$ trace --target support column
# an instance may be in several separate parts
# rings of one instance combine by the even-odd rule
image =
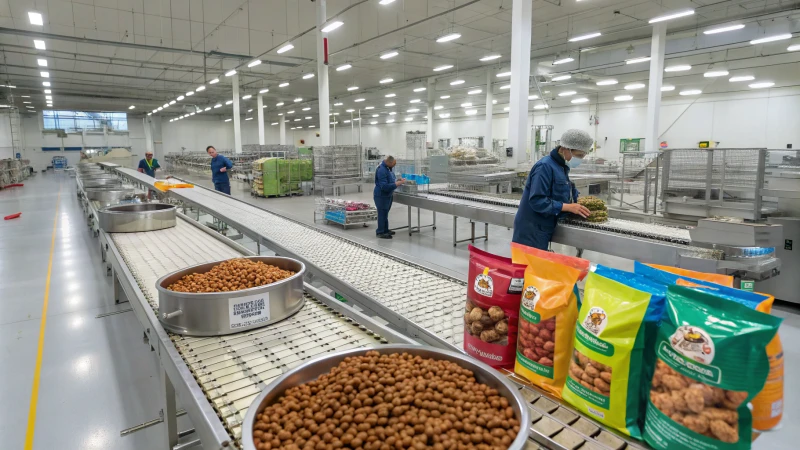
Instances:
[[[281,115],[279,120],[280,144],[281,145],[286,145],[286,135],[285,116]]]
[[[328,67],[325,63],[325,54],[323,40],[322,28],[327,20],[326,13],[326,0],[316,0],[317,6],[317,25],[316,29],[317,51],[317,70],[318,92],[320,143],[324,146],[330,145],[330,135],[329,120],[330,116],[329,93]]]
[[[265,145],[265,138],[263,106],[263,95],[259,94],[257,97],[257,111],[258,127],[259,145]]]
[[[666,34],[666,23],[656,23],[653,27],[653,32],[651,44],[651,54],[646,121],[645,144],[645,151],[655,152],[659,150],[659,125],[661,98],[661,89],[663,80]]]
[[[492,127],[493,109],[493,96],[491,78],[492,74],[492,70],[487,70],[486,77],[486,103],[484,141],[484,148],[491,152],[493,149],[493,131]]]
[[[526,159],[528,124],[528,102],[530,67],[530,53],[532,26],[532,0],[512,0],[512,38],[511,59],[510,101],[508,141],[508,146],[513,148],[513,157],[506,159],[506,168],[516,168],[518,164]]]
[[[433,76],[427,80],[427,99],[428,97],[427,106],[427,117],[426,140],[429,144],[428,148],[435,148],[434,125],[435,88],[436,80]]]
[[[233,111],[234,137],[234,153],[242,153],[241,140],[240,111],[239,77],[238,73],[232,76],[232,85],[233,93],[232,91]]]

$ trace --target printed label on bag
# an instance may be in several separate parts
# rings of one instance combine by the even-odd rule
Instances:
[[[510,294],[518,294],[522,293],[522,291],[524,284],[524,278],[511,278],[509,286],[507,293]]]
[[[266,322],[270,320],[269,293],[265,293],[243,297],[229,298],[229,320],[231,329],[239,329]]]

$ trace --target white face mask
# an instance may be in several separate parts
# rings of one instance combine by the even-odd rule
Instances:
[[[567,166],[571,168],[572,169],[576,168],[582,164],[583,160],[583,158],[579,158],[574,155],[570,149],[572,156],[572,158],[568,161],[566,161]]]

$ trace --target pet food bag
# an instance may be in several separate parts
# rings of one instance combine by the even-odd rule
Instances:
[[[652,264],[646,264],[647,266],[667,272],[687,278],[700,280],[709,282],[729,287],[733,287],[734,280],[733,276],[721,274],[700,272],[671,266]]]
[[[579,276],[578,281],[582,281],[588,273],[591,265],[590,261],[582,258],[546,251],[512,242],[511,244],[512,260],[515,263],[528,265],[524,259],[524,255],[528,254],[579,270]]]
[[[568,375],[563,392],[562,398],[590,417],[635,438],[641,438],[639,421],[641,390],[641,376],[644,371],[645,335],[645,322],[652,295],[595,273],[588,273],[575,331],[574,349]]]
[[[763,387],[770,368],[765,348],[776,334],[781,320],[743,305],[701,290],[674,285],[667,290],[667,313],[659,331],[656,346],[656,364],[646,411],[644,438],[654,449],[685,450],[742,450],[751,448],[752,417],[747,404]]]
[[[469,245],[470,259],[464,329],[464,349],[469,354],[493,367],[510,368],[514,367],[520,297],[523,289],[525,266],[512,263],[511,259],[489,253]]]
[[[519,329],[516,356],[515,372],[527,379],[533,384],[554,395],[560,397],[568,370],[577,315],[577,291],[575,284],[580,276],[580,271],[575,268],[535,256],[518,247],[512,247],[512,260],[526,263],[524,287],[519,312]]]

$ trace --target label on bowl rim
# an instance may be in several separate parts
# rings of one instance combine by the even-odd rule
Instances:
[[[269,292],[265,292],[260,294],[231,298],[229,298],[229,317],[230,329],[239,329],[266,322],[270,320],[270,305]]]

